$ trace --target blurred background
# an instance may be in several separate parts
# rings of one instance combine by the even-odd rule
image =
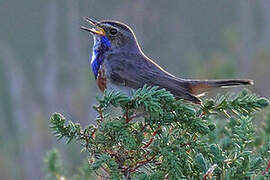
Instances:
[[[145,54],[160,64],[163,68],[180,77],[208,79],[219,78],[249,78],[255,80],[255,86],[250,89],[261,96],[270,97],[270,0],[245,0],[240,1],[230,0],[209,0],[205,1],[191,0],[166,1],[160,0],[140,0],[136,1],[104,0],[29,0],[25,1],[3,0],[0,3],[0,156],[0,169],[1,179],[20,179],[24,180],[33,179],[44,179],[43,160],[46,152],[53,147],[60,149],[67,171],[71,174],[76,171],[85,154],[80,153],[80,147],[75,144],[65,146],[63,140],[59,143],[51,133],[48,122],[50,115],[55,111],[63,114],[66,118],[85,125],[94,122],[96,114],[92,109],[96,96],[100,93],[97,88],[90,67],[90,54],[93,41],[90,35],[80,30],[80,26],[84,24],[82,17],[87,16],[98,20],[107,19],[119,20],[131,26],[134,30]]]

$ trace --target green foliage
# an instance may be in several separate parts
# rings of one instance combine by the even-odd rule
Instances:
[[[265,133],[263,143],[256,145],[256,130],[253,124],[253,120],[256,112],[268,106],[270,102],[266,99],[258,97],[254,94],[250,94],[246,89],[237,95],[227,95],[205,100],[202,106],[187,103],[182,100],[177,100],[168,92],[157,87],[149,87],[145,86],[133,93],[131,97],[115,92],[105,92],[103,97],[97,98],[99,104],[93,107],[98,113],[96,126],[92,125],[84,128],[77,124],[70,122],[65,125],[65,120],[63,116],[57,113],[53,114],[51,118],[51,128],[58,139],[65,137],[69,143],[72,139],[80,142],[83,147],[89,154],[89,167],[85,168],[89,178],[91,172],[95,172],[96,176],[105,179],[141,179],[145,180],[158,179],[206,179],[212,177],[216,179],[252,179],[269,177],[266,167],[269,159],[270,141],[269,134]],[[112,107],[117,107],[122,110],[117,114],[111,112]],[[86,179],[78,174],[77,179]],[[269,127],[264,129],[268,131]]]
[[[65,178],[63,170],[63,166],[61,162],[60,163],[59,152],[55,149],[51,149],[46,155],[44,161],[46,165],[47,176],[46,179],[51,180],[65,180],[70,178]],[[78,174],[75,175],[71,178],[74,180],[87,180],[92,178],[93,171],[90,169],[89,164],[87,161],[84,161],[81,167],[78,168]]]
[[[62,165],[59,160],[59,152],[55,149],[53,149],[47,153],[45,159],[46,160],[44,160],[47,165],[47,166],[46,170],[47,168],[48,174],[47,179],[60,179],[61,177],[62,172],[63,174],[62,169]]]

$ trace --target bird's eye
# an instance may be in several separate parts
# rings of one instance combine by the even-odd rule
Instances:
[[[117,33],[117,29],[113,28],[111,29],[109,30],[111,31],[109,31],[111,35],[116,35]]]

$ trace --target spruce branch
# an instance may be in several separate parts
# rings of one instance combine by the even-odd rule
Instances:
[[[55,149],[53,149],[48,152],[47,153],[45,157],[44,162],[45,162],[47,167],[46,166],[47,173],[48,171],[47,179],[53,179],[62,180],[66,179],[63,175],[62,177],[63,172],[62,169],[62,165],[59,158],[59,152]]]
[[[80,142],[82,148],[88,151],[91,160],[89,170],[102,179],[182,179],[190,178],[199,179],[206,179],[212,177],[219,179],[241,179],[254,178],[260,176],[268,177],[268,162],[270,158],[269,133],[265,135],[265,143],[260,147],[255,146],[255,136],[256,130],[253,123],[255,113],[269,106],[269,101],[245,90],[237,95],[228,94],[223,96],[218,96],[214,99],[206,99],[201,106],[190,104],[174,98],[170,92],[156,87],[144,86],[136,91],[129,97],[114,91],[105,91],[104,96],[96,98],[99,104],[93,107],[97,112],[97,126],[91,125],[85,128],[71,122],[67,123],[63,116],[57,113],[53,114],[50,121],[52,130],[58,139],[66,138],[68,143],[73,140]],[[112,113],[112,107],[120,108],[120,112]]]
[[[207,113],[220,113],[225,112],[227,116],[227,111],[231,112],[235,115],[249,116],[251,114],[269,106],[269,100],[266,100],[268,99],[262,97],[258,97],[254,94],[248,93],[248,90],[245,89],[240,93],[237,96],[233,97],[233,94],[221,95],[217,96],[214,100],[212,99],[206,100],[203,104],[203,109],[202,107],[203,112]]]

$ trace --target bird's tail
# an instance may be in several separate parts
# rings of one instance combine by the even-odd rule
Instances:
[[[196,95],[200,94],[210,89],[215,88],[221,87],[222,88],[228,87],[239,86],[254,85],[253,80],[243,79],[230,79],[228,80],[191,80],[187,82],[189,82],[190,92],[191,94]]]

